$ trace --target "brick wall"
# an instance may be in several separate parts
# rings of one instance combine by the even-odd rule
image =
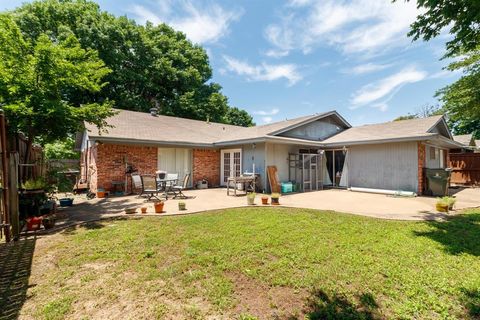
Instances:
[[[93,180],[96,178],[96,184],[95,188],[91,188],[93,192],[98,188],[103,188],[108,191],[112,191],[112,181],[125,181],[125,156],[129,165],[133,165],[139,174],[155,174],[157,167],[157,148],[149,146],[124,145],[116,144],[108,144],[104,143],[96,145],[96,158],[91,162],[96,164],[96,176]],[[128,190],[131,191],[131,182],[128,178]]]
[[[416,192],[420,195],[423,194],[424,184],[424,170],[425,164],[426,148],[424,144],[420,142],[418,142],[418,154],[417,152],[418,158],[418,192]]]
[[[193,173],[192,180],[194,185],[200,180],[207,179],[210,187],[215,187],[220,185],[220,150],[204,149],[193,149]]]

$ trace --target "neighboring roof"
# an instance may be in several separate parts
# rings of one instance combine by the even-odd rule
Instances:
[[[93,139],[102,140],[161,143],[170,144],[193,144],[201,146],[211,145],[222,136],[245,128],[236,126],[182,118],[159,115],[154,117],[149,113],[122,110],[118,110],[117,114],[107,119],[107,123],[113,127],[106,128],[107,132],[99,132],[96,126],[87,124],[86,128],[88,132],[88,136]]]
[[[363,143],[375,141],[390,141],[413,140],[417,139],[420,140],[439,135],[436,133],[432,132],[435,126],[443,120],[443,116],[439,115],[425,118],[423,118],[397,121],[353,127],[337,134],[323,141],[327,145],[331,144],[336,145],[346,144],[344,145]]]
[[[469,146],[475,146],[475,141],[473,138],[473,134],[465,134],[463,135],[454,135],[453,137],[454,141],[461,143],[462,145]]]

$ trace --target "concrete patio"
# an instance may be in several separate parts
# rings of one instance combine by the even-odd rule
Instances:
[[[204,211],[247,206],[246,196],[226,196],[226,189],[221,189],[189,190],[184,193],[190,198],[183,200],[170,199],[165,202],[163,214],[154,214],[153,202],[146,202],[144,198],[140,198],[136,196],[127,196],[88,200],[78,196],[73,207],[59,209],[59,217],[63,217],[57,222],[57,229],[90,221],[127,215],[124,212],[125,208],[138,207],[137,213],[129,216],[167,216],[198,213]],[[288,207],[329,210],[384,219],[416,221],[442,219],[447,216],[434,210],[436,198],[430,197],[403,198],[377,194],[355,192],[344,190],[331,189],[320,191],[285,195],[280,198],[281,206]],[[450,215],[457,213],[464,209],[480,206],[480,188],[470,188],[466,189],[450,189],[457,198],[456,210],[450,213]],[[187,211],[178,211],[178,201],[186,201]],[[147,214],[141,214],[139,209],[143,206],[148,207]],[[256,206],[261,206],[261,195],[257,193]]]

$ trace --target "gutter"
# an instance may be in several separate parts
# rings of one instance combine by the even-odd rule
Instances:
[[[384,143],[406,142],[413,141],[423,141],[431,139],[439,134],[433,133],[431,135],[425,136],[426,135],[409,137],[395,138],[380,139],[370,140],[347,141],[344,142],[324,143],[323,146],[328,147],[337,147],[357,145],[377,144]]]
[[[89,136],[89,139],[101,142],[123,143],[124,144],[138,144],[156,146],[185,146],[205,148],[212,148],[216,147],[212,144],[206,143],[196,143],[180,141],[164,141],[160,142],[155,140],[135,139],[116,138],[99,136]]]

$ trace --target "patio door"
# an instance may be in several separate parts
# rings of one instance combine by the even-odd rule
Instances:
[[[169,173],[178,173],[179,183],[182,183],[185,174],[192,172],[192,150],[185,148],[158,148],[158,162],[157,166],[158,170],[166,171]],[[192,184],[192,180],[190,176],[189,186],[193,185]]]
[[[242,171],[242,154],[241,149],[225,149],[221,151],[221,185],[226,186],[228,177],[240,176]]]
[[[327,187],[344,188],[348,187],[348,150],[338,149],[340,150],[326,150],[324,154],[323,167],[323,184]]]

